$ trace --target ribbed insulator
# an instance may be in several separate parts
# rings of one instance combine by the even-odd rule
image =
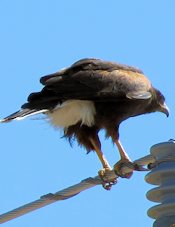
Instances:
[[[159,203],[159,204],[154,206],[148,210],[148,216],[156,220],[153,225],[155,227],[175,227],[175,141],[171,140],[168,142],[166,142],[154,145],[151,149],[151,153],[155,158],[157,160],[158,166],[153,169],[146,175],[145,180],[149,183],[153,185],[158,185],[158,187],[156,187],[147,192],[147,198],[151,201]]]

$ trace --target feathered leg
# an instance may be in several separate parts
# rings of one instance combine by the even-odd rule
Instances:
[[[89,127],[84,125],[78,124],[76,125],[70,126],[65,132],[64,136],[70,140],[70,142],[72,138],[76,138],[79,144],[84,146],[87,150],[89,152],[93,150],[94,151],[95,151],[101,163],[102,163],[103,169],[99,171],[99,175],[103,182],[104,182],[103,187],[107,189],[111,189],[110,188],[116,181],[116,179],[114,179],[114,182],[105,182],[105,179],[107,179],[112,169],[109,164],[102,151],[101,150],[101,144],[98,135],[99,128],[95,127]]]

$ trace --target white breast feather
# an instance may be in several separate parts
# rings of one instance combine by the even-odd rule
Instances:
[[[82,124],[89,126],[92,126],[94,123],[94,116],[96,113],[95,107],[93,102],[92,101],[80,100],[70,100],[65,102],[60,105],[60,104],[51,112],[47,113],[48,116],[51,122],[55,127],[59,127],[66,128],[79,122]]]

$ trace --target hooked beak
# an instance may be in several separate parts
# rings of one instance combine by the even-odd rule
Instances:
[[[161,104],[160,111],[161,112],[165,114],[166,114],[167,118],[169,115],[169,109],[167,105],[166,104],[165,102],[162,106]]]

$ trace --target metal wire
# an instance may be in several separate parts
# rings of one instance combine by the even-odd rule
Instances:
[[[16,218],[33,211],[48,205],[57,201],[62,200],[68,199],[78,194],[83,191],[98,185],[104,185],[104,181],[98,176],[94,176],[96,177],[90,177],[81,181],[80,183],[74,185],[57,192],[53,194],[51,193],[41,196],[39,199],[24,205],[8,212],[1,215],[0,216],[0,224],[1,224]],[[140,166],[145,165],[147,165],[155,162],[155,158],[151,155],[147,155],[147,156],[141,158],[135,161],[134,163],[140,165]],[[109,182],[117,179],[119,176],[118,177],[112,169],[108,174],[107,177],[107,181]],[[128,173],[133,171],[134,170],[130,167],[122,167],[122,172],[124,173]]]

